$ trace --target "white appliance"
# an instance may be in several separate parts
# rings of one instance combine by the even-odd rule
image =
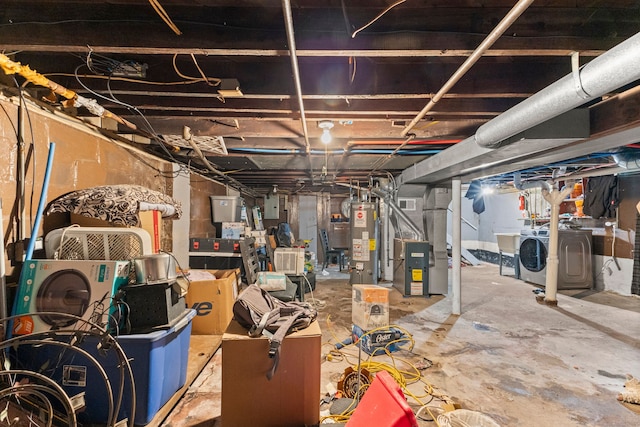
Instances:
[[[549,229],[541,229],[523,229],[521,233],[519,250],[520,260],[520,278],[525,281],[544,286],[546,282],[546,265],[548,253],[549,233]]]
[[[150,233],[141,228],[135,227],[69,227],[53,230],[46,235],[44,240],[45,252],[48,259],[89,260],[128,260],[153,253],[153,248]]]
[[[86,323],[75,320],[67,316],[54,314],[59,313],[74,315],[104,327],[115,326],[112,320],[119,318],[114,298],[120,288],[129,282],[130,261],[52,260],[31,260],[24,263],[12,315],[22,315],[13,322],[12,332],[15,336],[38,332],[44,332],[53,329],[89,329]],[[34,313],[46,313],[50,314],[35,315]]]
[[[304,266],[305,262],[304,255],[305,248],[276,248],[274,252],[274,267],[276,272],[295,275],[299,275],[304,273]]]
[[[572,289],[590,289],[593,285],[592,260],[592,231],[588,229],[558,230],[558,271],[557,290]],[[549,245],[549,229],[539,228],[541,229],[524,229],[521,233],[519,252],[520,276],[522,280],[542,286],[546,286],[546,268]]]

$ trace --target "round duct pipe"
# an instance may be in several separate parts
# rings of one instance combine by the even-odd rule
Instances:
[[[559,80],[481,126],[477,131],[474,137],[476,143],[483,147],[492,148],[509,137],[546,121],[636,80],[640,79],[640,33],[638,33],[593,60],[581,68]]]

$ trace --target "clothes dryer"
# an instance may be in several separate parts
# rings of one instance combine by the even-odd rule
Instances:
[[[567,229],[559,231],[558,242],[558,256],[559,260],[558,279],[558,289],[590,289],[593,285],[592,256],[592,230],[588,229]]]
[[[593,285],[592,260],[592,231],[585,229],[567,229],[558,231],[558,270],[557,289],[590,289]],[[547,259],[549,251],[549,238],[550,230],[546,228],[537,228],[535,229],[525,229],[521,231],[520,246],[520,274],[522,280],[542,286],[546,286]]]

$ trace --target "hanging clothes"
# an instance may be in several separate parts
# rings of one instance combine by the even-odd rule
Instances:
[[[482,187],[481,182],[477,180],[473,180],[470,184],[468,189],[464,197],[473,201],[472,206],[473,210],[476,214],[480,214],[485,211],[485,206],[482,191]]]
[[[616,210],[620,202],[619,198],[618,177],[613,175],[593,177],[588,178],[584,193],[584,201],[583,210],[584,214],[596,219],[601,218],[614,218],[616,215]]]

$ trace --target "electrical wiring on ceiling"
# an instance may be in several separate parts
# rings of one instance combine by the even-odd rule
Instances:
[[[26,101],[22,89],[19,85],[17,79],[13,75],[13,81],[18,91],[20,100],[20,112],[25,111],[29,127],[31,143],[30,141],[31,149],[35,152],[36,149],[33,126],[29,110],[26,106]],[[36,157],[36,155],[31,156],[33,165],[32,170],[32,183],[30,195],[30,204],[31,210],[29,214],[30,226],[31,230],[33,227],[33,212],[35,191],[36,173],[38,167]],[[24,145],[24,135],[21,127],[19,127],[20,131],[16,133],[19,144]],[[30,150],[23,148],[24,152],[28,152]]]
[[[87,66],[83,64],[76,67],[74,74],[78,83],[87,91],[97,97],[110,102],[113,102],[124,107],[140,116],[143,120],[147,128],[148,136],[152,139],[156,141],[169,157],[174,161],[178,161],[173,156],[171,152],[167,149],[165,141],[160,138],[142,112],[140,112],[138,108],[130,104],[121,101],[114,97],[108,97],[94,91],[84,84],[79,78],[78,71],[82,66]]]
[[[173,22],[167,13],[158,1],[159,0],[148,0],[154,9],[161,18],[177,36],[183,34]]]
[[[197,69],[201,75],[201,77],[195,77],[189,76],[184,74],[178,69],[176,61],[178,54],[174,54],[172,60],[173,66],[175,71],[178,75],[186,80],[194,82],[205,82],[211,86],[216,86],[220,85],[221,81],[219,78],[207,77],[200,67],[194,55],[190,54],[191,57]]]
[[[185,85],[194,84],[200,83],[204,81],[203,79],[189,80],[185,81],[163,82],[159,82],[147,80],[130,78],[117,76],[112,76],[89,74],[78,74],[78,77],[84,78],[108,80],[129,82],[141,84],[163,86]],[[48,73],[43,76],[49,77],[53,77],[57,76],[64,77],[75,77],[75,74],[63,73]]]
[[[173,156],[172,152],[168,150],[166,141],[156,132],[148,120],[137,107],[121,101],[114,97],[108,85],[108,91],[111,96],[107,97],[96,92],[85,85],[80,79],[79,69],[84,65],[94,72],[108,71],[117,62],[103,57],[91,59],[92,54],[91,50],[86,60],[76,68],[73,75],[77,81],[85,90],[99,98],[116,103],[138,114],[143,120],[148,131],[141,130],[133,123],[99,105],[95,99],[90,99],[79,95],[75,92],[60,85],[31,69],[27,66],[13,61],[4,54],[0,54],[0,68],[8,75],[19,74],[27,80],[22,85],[29,83],[47,87],[57,94],[62,96],[78,107],[85,107],[93,114],[99,117],[112,118],[119,123],[144,135],[157,142],[171,161],[178,165],[182,169],[187,168],[191,171],[203,174],[207,171],[196,170],[190,163],[186,164]],[[238,190],[251,194],[252,190],[245,187],[233,178],[225,177],[238,186]],[[208,78],[205,76],[196,80],[209,82],[220,80]],[[218,171],[214,170],[219,175],[226,176]],[[103,76],[109,81],[111,76]],[[170,148],[177,151],[175,147]],[[162,174],[165,172],[157,170]],[[202,71],[198,65],[200,72]]]
[[[98,97],[110,102],[113,102],[126,108],[141,117],[144,123],[150,138],[156,141],[171,161],[178,165],[182,169],[189,167],[191,170],[191,165],[186,165],[176,159],[173,154],[167,147],[168,144],[175,151],[175,147],[172,146],[158,134],[144,114],[135,106],[121,101],[114,96],[110,85],[112,72],[121,68],[123,63],[100,55],[95,55],[90,48],[84,65],[95,74],[108,74],[107,85],[107,90],[110,96],[108,97],[100,94],[91,89],[83,83],[79,77],[78,71],[82,65],[76,67],[74,75],[78,83],[87,91]],[[198,65],[193,55],[191,55],[198,69],[204,78],[195,78],[199,81],[205,81],[209,84],[208,80]],[[208,169],[214,172],[219,172],[209,165]],[[192,79],[191,77],[181,75],[181,77]],[[205,165],[209,162],[202,156],[205,160]],[[174,69],[175,67],[175,55],[174,57]],[[176,72],[180,74],[176,67]],[[162,174],[164,172],[158,171]]]
[[[360,32],[368,27],[374,23],[389,11],[395,7],[405,2],[407,0],[399,0],[389,6],[372,20],[352,33],[351,37],[354,38]]]

